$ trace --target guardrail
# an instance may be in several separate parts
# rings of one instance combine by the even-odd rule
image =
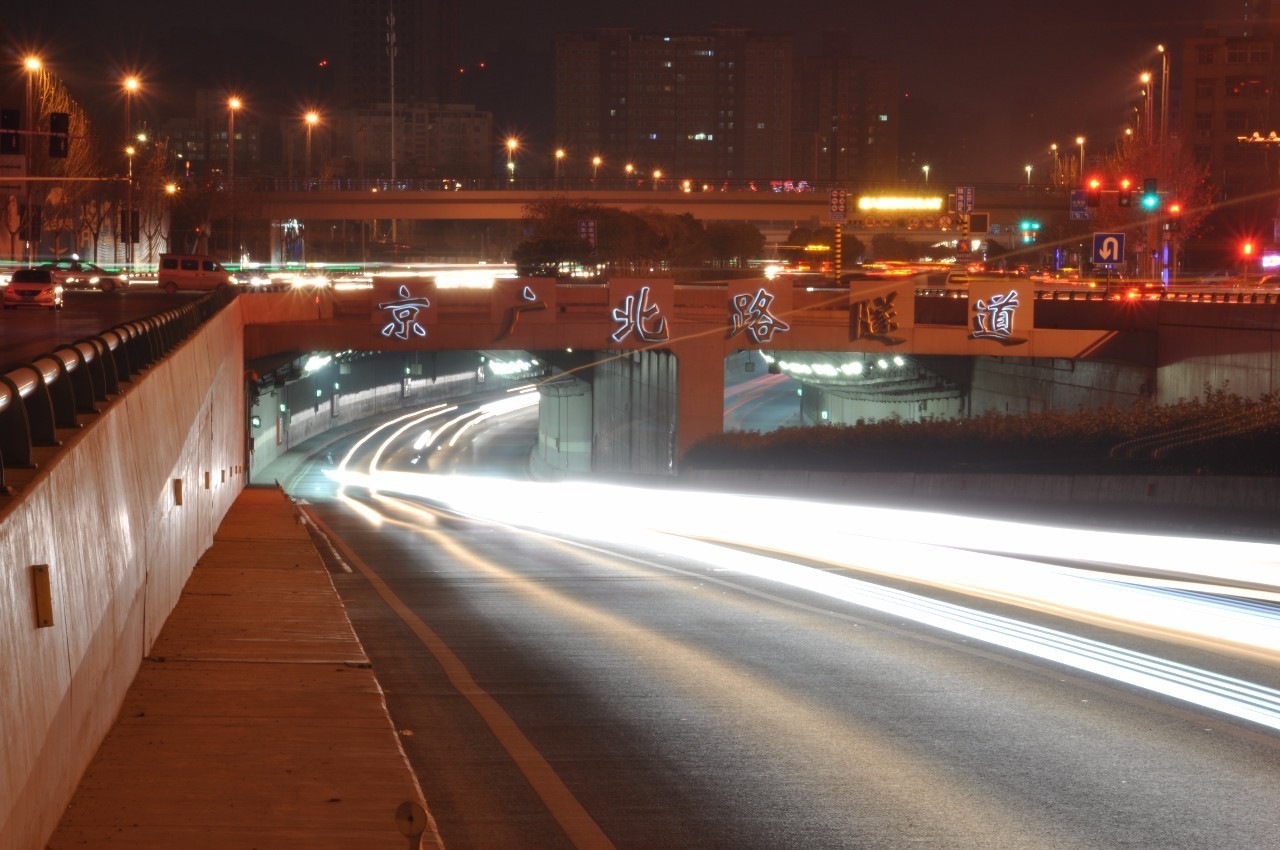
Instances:
[[[36,447],[58,447],[57,430],[79,427],[78,415],[98,413],[99,405],[121,392],[121,382],[127,382],[172,350],[235,297],[237,290],[229,287],[218,290],[182,306],[104,330],[98,334],[56,348],[0,375],[0,496],[14,494],[5,479],[5,469],[34,468]]]

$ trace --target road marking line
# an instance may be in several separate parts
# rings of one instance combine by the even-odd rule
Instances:
[[[410,629],[441,666],[450,682],[480,715],[575,847],[581,850],[615,850],[615,846],[563,782],[555,771],[500,705],[477,684],[462,661],[429,626],[422,621],[368,565],[363,562],[328,525],[315,514],[311,506],[302,506],[306,513],[342,552],[346,560],[364,576],[379,595]]]

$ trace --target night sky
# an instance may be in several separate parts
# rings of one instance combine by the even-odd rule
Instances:
[[[460,65],[470,68],[465,99],[495,113],[495,129],[536,137],[551,135],[551,40],[557,32],[626,25],[642,31],[696,32],[719,24],[795,34],[798,54],[814,51],[823,28],[850,30],[854,55],[896,58],[901,66],[903,91],[927,129],[902,142],[921,161],[930,161],[945,182],[949,163],[956,179],[1016,181],[1025,163],[1044,163],[1052,140],[1068,147],[1078,133],[1097,140],[1116,138],[1127,106],[1137,100],[1139,71],[1159,67],[1153,46],[1162,41],[1173,46],[1174,80],[1178,79],[1183,38],[1201,33],[1212,0],[1081,0],[1068,4],[1005,0],[982,3],[904,2],[824,2],[792,4],[754,0],[641,0],[629,4],[564,0],[550,4],[494,0],[458,3]],[[189,111],[191,85],[223,86],[243,90],[248,101],[287,111],[309,101],[318,89],[316,63],[334,53],[328,1],[267,3],[231,0],[208,4],[133,0],[124,4],[78,4],[73,16],[66,4],[17,4],[0,19],[0,40],[13,54],[35,44],[92,115],[118,112],[118,80],[124,68],[140,68],[149,86],[137,105],[144,115]],[[1010,112],[1035,113],[1036,138],[1015,138],[1008,130]],[[486,62],[485,80],[476,79],[476,64]]]

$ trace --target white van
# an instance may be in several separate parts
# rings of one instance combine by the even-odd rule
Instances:
[[[161,254],[157,282],[158,287],[171,294],[181,290],[212,290],[235,284],[233,276],[217,261],[206,255]]]

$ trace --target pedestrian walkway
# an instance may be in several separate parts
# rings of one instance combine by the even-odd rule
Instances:
[[[250,487],[239,496],[215,536],[214,546],[199,560],[175,608],[128,691],[120,714],[85,774],[47,847],[56,850],[77,847],[255,849],[291,848],[360,850],[411,846],[401,829],[426,828],[422,847],[441,847],[431,818],[418,809],[409,824],[397,823],[397,809],[407,802],[422,804],[422,793],[402,751],[378,683],[332,583],[292,503],[279,488]]]

